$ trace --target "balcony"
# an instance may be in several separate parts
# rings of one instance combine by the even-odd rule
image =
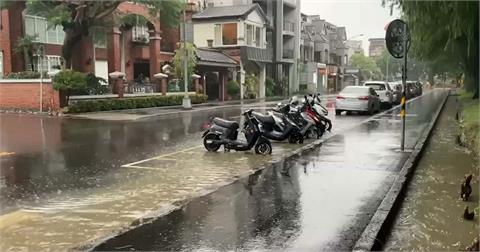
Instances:
[[[283,35],[295,36],[295,23],[287,21],[284,21],[283,24]]]
[[[246,47],[241,47],[241,55],[242,59],[253,61],[268,63],[272,63],[273,61],[273,48],[261,48],[245,46]]]
[[[294,57],[294,50],[292,49],[283,49],[283,51],[282,58],[287,59],[293,59]]]

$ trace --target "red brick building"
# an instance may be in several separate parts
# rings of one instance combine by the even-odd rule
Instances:
[[[123,2],[116,10],[123,15],[137,15],[145,17],[149,22],[145,25],[138,25],[126,30],[119,27],[106,27],[104,32],[100,32],[100,38],[85,38],[80,41],[74,50],[72,58],[72,64],[75,69],[79,69],[85,72],[94,72],[97,76],[108,79],[108,73],[116,71],[125,72],[127,80],[135,79],[140,73],[152,79],[153,75],[159,72],[163,63],[171,61],[176,44],[179,40],[179,27],[170,28],[160,24],[160,18],[151,16],[147,7],[129,2]],[[49,28],[45,18],[27,14],[24,1],[17,1],[6,9],[1,10],[0,31],[0,77],[4,76],[11,72],[23,71],[32,67],[27,66],[23,54],[14,52],[17,41],[26,34],[37,35],[37,40],[45,46],[45,59],[42,65],[35,60],[32,65],[36,71],[41,68],[47,71],[51,70],[57,65],[62,65],[61,51],[64,37],[65,36],[62,27]]]

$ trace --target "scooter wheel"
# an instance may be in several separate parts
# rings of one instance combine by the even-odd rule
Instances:
[[[297,143],[299,144],[303,144],[303,136],[300,134],[293,134],[291,135],[290,135],[288,140],[289,142],[289,143],[293,144]]]
[[[315,126],[313,126],[309,128],[306,133],[306,138],[311,139],[318,139],[319,137],[319,133]]]
[[[271,154],[272,152],[272,147],[270,143],[266,142],[260,142],[262,143],[257,143],[255,146],[255,152],[256,154],[260,154],[264,155]]]
[[[204,142],[204,147],[210,152],[216,152],[220,148],[220,144],[217,144],[212,141],[215,140],[219,140],[219,138],[217,135],[213,134],[208,134],[204,137],[203,144]]]

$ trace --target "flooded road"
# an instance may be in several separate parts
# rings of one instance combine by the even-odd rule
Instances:
[[[466,205],[472,210],[479,206],[478,161],[473,160],[473,155],[466,149],[456,144],[456,138],[459,131],[459,125],[455,119],[456,109],[456,97],[449,97],[446,105],[433,132],[432,137],[417,167],[414,175],[409,185],[405,200],[397,218],[393,225],[393,229],[384,247],[385,250],[404,250],[408,251],[415,250],[427,251],[438,250],[460,250],[471,244],[474,238],[479,235],[479,220],[478,215],[474,221],[463,220],[463,212]],[[464,174],[474,174],[472,182],[473,193],[468,202],[460,200],[460,188]]]
[[[128,231],[97,246],[94,250],[165,250],[169,251],[252,250],[285,250],[300,251],[337,250],[351,250],[383,199],[397,175],[409,153],[399,151],[400,122],[397,109],[392,112],[371,118],[357,126],[339,133],[326,141],[322,146],[314,149],[304,155],[280,163],[221,188],[212,193],[189,202],[184,206],[148,224]],[[445,96],[445,91],[437,90],[410,102],[409,107],[407,148],[412,148],[430,120],[433,113]],[[221,156],[226,154],[216,153]]]
[[[108,235],[128,226],[140,218],[163,211],[168,211],[191,197],[211,191],[263,166],[301,146],[288,144],[274,144],[272,157],[263,157],[250,153],[223,153],[219,156],[205,151],[201,145],[202,126],[212,115],[238,120],[242,107],[192,111],[180,114],[129,122],[114,122],[1,114],[1,149],[15,154],[1,157],[0,190],[2,212],[0,220],[1,251],[42,249],[63,250],[77,246],[87,241]],[[335,132],[352,126],[369,117],[363,116],[332,116]],[[266,107],[261,104],[247,106],[261,111]],[[142,167],[124,166],[133,162],[142,162]]]

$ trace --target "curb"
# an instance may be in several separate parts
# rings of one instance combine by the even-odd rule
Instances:
[[[433,128],[434,128],[450,94],[449,90],[443,99],[440,106],[435,113],[433,119],[429,124],[418,140],[408,158],[405,162],[402,168],[391,187],[384,198],[367,226],[355,244],[353,251],[376,251],[382,249],[384,242],[398,211],[401,207],[409,182],[415,170],[417,164],[420,159],[425,148],[432,134]]]

